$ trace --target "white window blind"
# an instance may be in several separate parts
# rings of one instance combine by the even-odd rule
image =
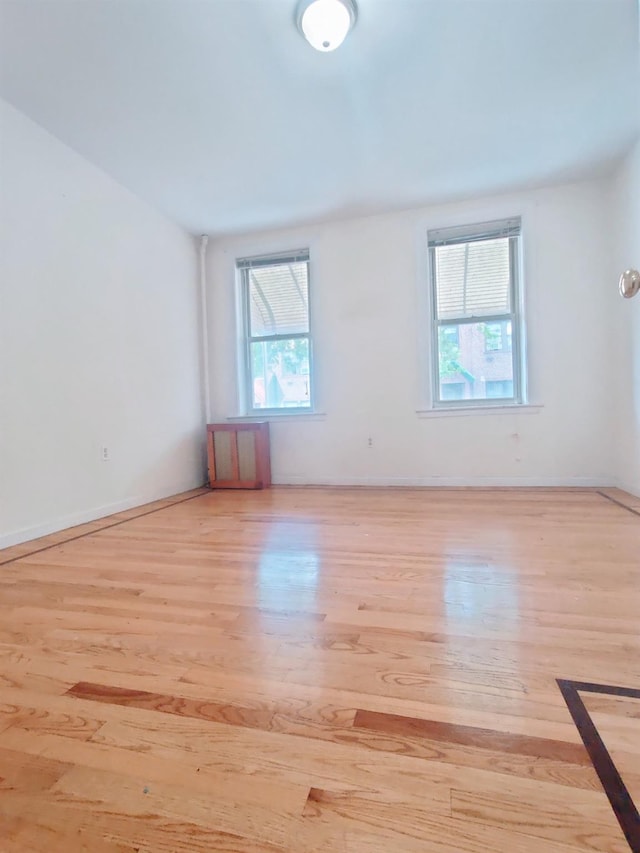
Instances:
[[[470,317],[482,317],[509,313],[511,309],[510,280],[510,257],[509,238],[440,245],[435,248],[438,317],[442,319]]]
[[[468,226],[455,226],[447,228],[430,230],[428,235],[429,247],[482,240],[489,240],[507,237],[518,237],[521,232],[521,220],[518,216],[510,219],[492,221]]]
[[[239,270],[250,268],[264,267],[276,264],[283,264],[309,261],[309,253],[308,249],[302,249],[289,252],[247,257],[236,260],[236,268]]]
[[[428,242],[432,253],[437,291],[436,304],[439,319],[483,317],[510,313],[512,309],[510,239],[519,237],[521,230],[520,217],[506,220],[492,221],[471,226],[459,226],[429,231]]]
[[[259,337],[275,335],[287,335],[309,332],[308,287],[308,266],[306,262],[295,261],[248,268],[246,273],[248,277],[251,337]]]

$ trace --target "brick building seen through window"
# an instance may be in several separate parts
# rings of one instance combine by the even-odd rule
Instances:
[[[511,398],[514,393],[512,357],[512,333],[510,320],[498,323],[482,323],[443,327],[440,331],[440,337],[444,339],[449,346],[457,350],[457,362],[465,366],[457,371],[453,366],[440,377],[442,400],[458,400],[484,398],[488,399]]]

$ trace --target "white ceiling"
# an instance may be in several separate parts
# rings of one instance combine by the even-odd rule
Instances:
[[[360,0],[357,28],[335,53],[321,54],[308,47],[293,26],[295,0],[0,0],[0,95],[147,201],[193,232],[227,233],[463,197],[582,176],[605,168],[628,147],[638,128],[637,0]]]

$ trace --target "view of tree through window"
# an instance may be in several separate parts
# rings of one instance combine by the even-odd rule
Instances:
[[[289,257],[245,259],[238,262],[238,268],[241,272],[246,323],[246,359],[248,410],[311,408],[311,353],[308,293],[308,252],[298,252]]]
[[[255,408],[271,408],[308,406],[310,398],[309,359],[309,341],[305,337],[286,340],[264,340],[251,342],[251,369],[253,393],[253,404]]]

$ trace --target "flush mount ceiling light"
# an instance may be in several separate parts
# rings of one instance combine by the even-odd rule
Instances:
[[[300,0],[296,15],[298,28],[309,44],[317,50],[324,52],[332,51],[339,47],[355,24],[357,16],[357,9],[355,0]]]

